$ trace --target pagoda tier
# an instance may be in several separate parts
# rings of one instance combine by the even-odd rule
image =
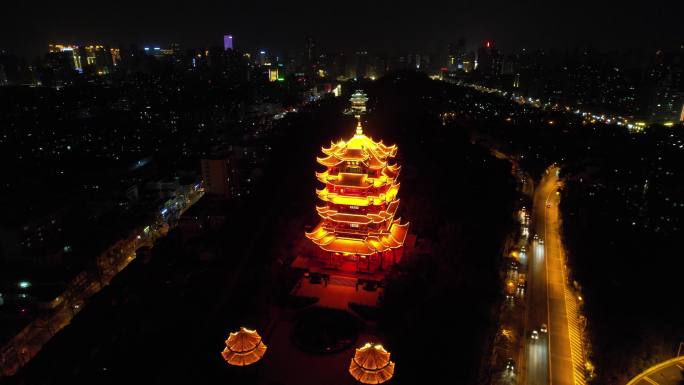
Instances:
[[[398,219],[391,223],[390,228],[384,231],[347,232],[333,226],[329,228],[322,222],[310,233],[306,234],[309,239],[326,251],[344,254],[369,255],[380,253],[393,249],[401,247],[405,240],[408,233],[408,223],[404,224],[400,224]]]
[[[341,205],[360,206],[377,206],[387,204],[395,200],[399,189],[399,184],[396,184],[377,189],[365,188],[349,188],[345,186],[331,184],[320,190],[316,190],[317,195],[321,200],[335,204]]]
[[[399,200],[394,200],[388,204],[386,209],[376,212],[371,211],[367,212],[366,210],[352,213],[342,211],[336,206],[324,206],[316,208],[319,215],[325,220],[329,220],[335,222],[354,223],[367,225],[370,224],[385,224],[386,229],[389,225],[388,222],[391,221],[398,207]]]
[[[317,158],[318,163],[326,167],[324,171],[316,173],[317,179],[325,185],[322,189],[316,190],[317,196],[326,204],[316,208],[322,221],[310,232],[305,235],[325,253],[329,253],[327,261],[338,261],[342,257],[349,257],[358,262],[357,256],[367,260],[369,268],[371,260],[377,262],[380,269],[395,263],[408,233],[408,224],[401,224],[399,219],[394,219],[399,203],[397,196],[400,186],[397,180],[400,172],[400,166],[388,163],[397,155],[397,147],[374,141],[363,134],[360,120],[357,125],[356,133],[350,140],[331,143],[330,147],[322,148],[325,157]]]
[[[341,172],[337,167],[332,168],[323,172],[316,172],[315,174],[318,180],[325,184],[329,183],[342,186],[353,187],[371,187],[379,188],[388,185],[393,184],[397,178],[400,170],[400,166],[387,167],[377,171],[369,170],[368,174],[358,174],[345,172]]]

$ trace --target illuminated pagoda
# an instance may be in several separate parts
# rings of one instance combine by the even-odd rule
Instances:
[[[366,107],[366,103],[368,99],[367,95],[361,90],[356,90],[352,95],[350,99],[351,105],[350,113],[354,115],[358,119],[362,114],[366,113],[367,109]]]
[[[408,223],[402,224],[395,216],[399,203],[397,196],[399,189],[398,177],[401,166],[389,163],[397,154],[397,145],[388,146],[375,141],[363,134],[361,123],[359,119],[355,135],[347,141],[341,140],[327,148],[321,148],[326,157],[317,158],[318,163],[326,167],[325,171],[316,173],[317,179],[326,185],[316,193],[325,204],[316,208],[322,220],[313,230],[305,235],[317,246],[318,258],[326,267],[355,272],[371,272],[382,271],[401,260],[402,248],[408,232]]]

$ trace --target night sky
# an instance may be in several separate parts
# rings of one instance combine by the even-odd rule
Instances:
[[[362,48],[390,53],[423,50],[436,50],[464,36],[470,49],[485,39],[491,39],[504,51],[525,47],[571,49],[575,47],[588,47],[601,50],[634,48],[647,51],[684,45],[684,30],[681,25],[684,2],[659,0],[633,2],[608,0],[549,1],[515,0],[465,1],[308,1],[295,2],[282,0],[228,1],[87,1],[76,0],[47,2],[3,1],[0,28],[0,47],[29,57],[44,52],[49,41],[72,42],[100,42],[114,45],[134,43],[163,45],[169,42],[177,42],[186,47],[220,46],[223,33],[233,33],[237,46],[246,49],[291,50],[302,46],[306,36],[311,35],[324,49],[347,51]]]

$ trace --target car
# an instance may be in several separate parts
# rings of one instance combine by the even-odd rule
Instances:
[[[543,333],[547,333],[548,329],[547,330],[547,325],[543,323],[542,323],[540,327],[540,332]]]
[[[527,284],[526,275],[524,274],[519,274],[517,284],[518,288],[525,289]]]
[[[515,363],[513,359],[512,358],[508,358],[506,361],[505,366],[506,370],[509,371],[514,371],[515,369]]]
[[[535,234],[533,238],[536,240],[539,238],[538,235],[539,234]]]
[[[544,243],[543,239],[539,239],[539,244],[541,245],[545,244]]]
[[[547,203],[546,206],[548,208],[552,207],[551,206],[551,203]]]
[[[532,330],[531,335],[531,339],[535,340],[539,339],[539,334],[537,330],[535,329],[536,330]]]

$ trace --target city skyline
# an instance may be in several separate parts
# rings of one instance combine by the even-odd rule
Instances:
[[[494,41],[504,51],[539,48],[565,50],[588,48],[600,50],[622,49],[651,51],[681,46],[684,42],[684,35],[677,27],[681,6],[663,1],[657,1],[635,7],[625,7],[611,1],[607,3],[576,2],[570,5],[546,4],[535,2],[517,3],[492,1],[484,4],[434,2],[430,5],[417,8],[410,4],[377,3],[373,4],[351,3],[326,8],[316,3],[295,5],[273,2],[254,4],[227,4],[211,5],[205,2],[181,4],[173,7],[125,2],[114,9],[104,9],[77,3],[66,5],[46,5],[36,9],[27,9],[20,3],[7,4],[7,14],[17,15],[0,27],[0,47],[30,58],[43,54],[45,45],[55,42],[100,42],[111,45],[178,43],[185,47],[221,46],[224,34],[235,35],[235,47],[241,49],[300,50],[307,36],[312,36],[319,46],[329,50],[350,52],[358,48],[391,53],[409,51],[441,50],[449,43],[465,37],[468,48],[473,49],[486,40]]]

